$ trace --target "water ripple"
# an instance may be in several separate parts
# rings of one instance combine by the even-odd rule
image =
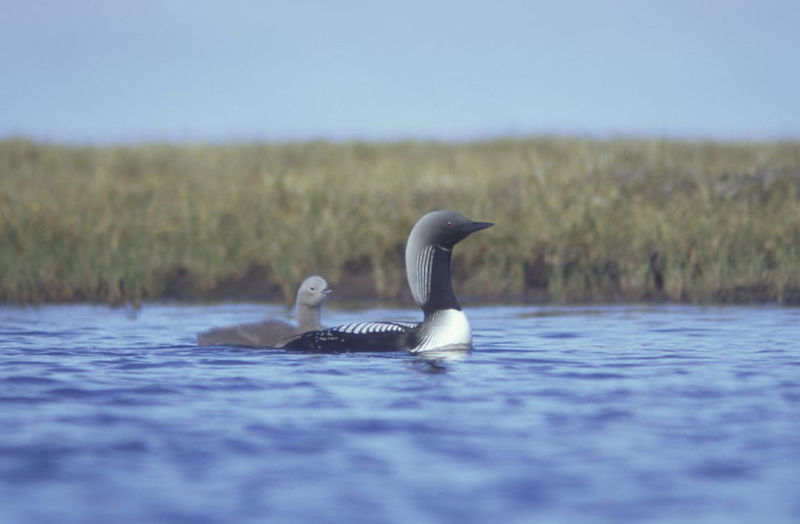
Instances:
[[[34,376],[11,376],[0,379],[0,383],[11,384],[40,385],[52,385],[62,383],[58,380],[44,377]]]
[[[91,306],[46,306],[34,309],[0,307],[0,426],[6,429],[0,442],[0,506],[8,522],[259,522],[264,521],[441,522],[794,522],[799,514],[794,480],[799,466],[800,394],[797,311],[789,308],[698,308],[689,306],[489,307],[466,309],[473,327],[475,351],[429,358],[402,353],[333,355],[192,345],[197,331],[264,315],[262,306],[149,304],[137,313]],[[330,324],[368,318],[416,318],[417,311],[330,309]]]

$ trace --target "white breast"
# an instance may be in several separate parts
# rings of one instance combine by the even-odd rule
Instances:
[[[420,330],[420,342],[411,352],[434,350],[449,346],[462,348],[471,346],[472,338],[470,326],[466,316],[462,311],[453,309],[447,309],[433,312],[424,322]]]

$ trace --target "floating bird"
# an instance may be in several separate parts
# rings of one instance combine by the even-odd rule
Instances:
[[[288,349],[323,352],[390,351],[404,350],[418,352],[448,348],[470,348],[472,341],[471,330],[466,316],[461,309],[454,294],[451,281],[451,258],[453,246],[471,234],[494,225],[487,222],[474,222],[453,211],[443,210],[429,213],[420,218],[412,229],[406,245],[405,258],[407,280],[414,300],[424,313],[424,319],[421,323],[397,321],[357,322],[322,330],[309,331],[292,338],[283,347]]]
[[[272,348],[279,347],[288,339],[294,336],[305,332],[323,329],[320,322],[321,308],[332,292],[324,278],[314,275],[305,279],[298,289],[296,300],[296,309],[297,327],[281,320],[269,320],[261,322],[244,324],[228,327],[217,328],[201,333],[197,337],[198,345],[203,346],[216,345],[241,346],[263,348],[268,347]]]

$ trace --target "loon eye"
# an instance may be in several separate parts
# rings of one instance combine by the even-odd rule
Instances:
[[[451,228],[453,226],[453,222],[450,220],[448,220],[445,225],[447,228]]]

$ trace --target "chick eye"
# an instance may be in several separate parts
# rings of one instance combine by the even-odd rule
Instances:
[[[308,289],[311,291],[315,291],[316,288],[313,286],[312,286]]]

